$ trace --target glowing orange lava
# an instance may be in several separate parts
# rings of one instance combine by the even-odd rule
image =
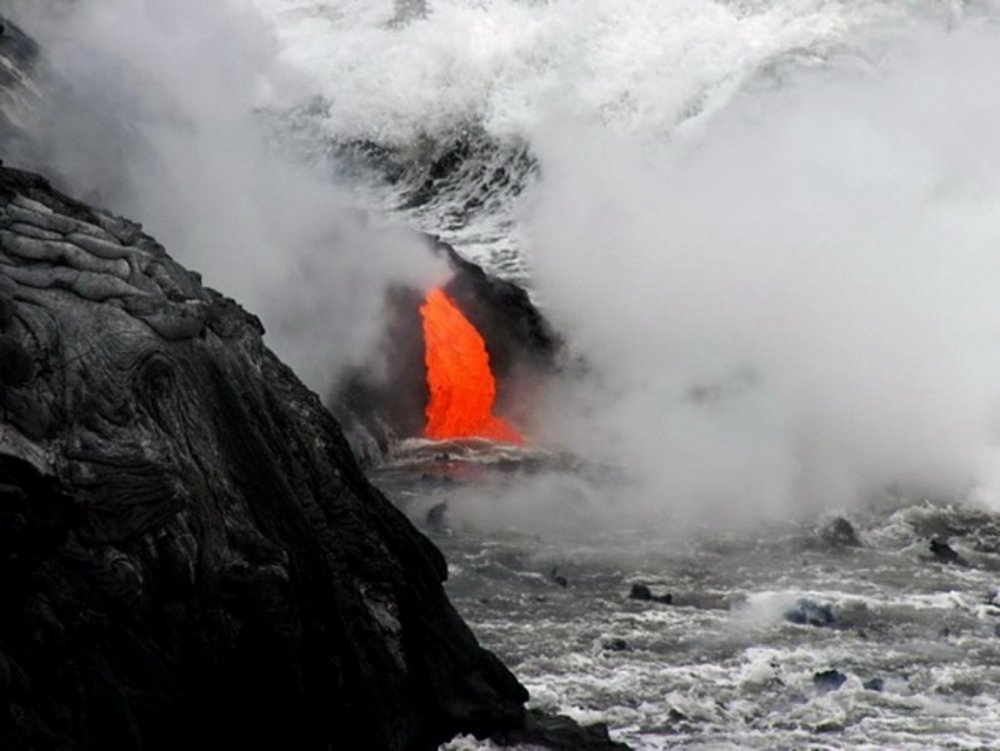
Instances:
[[[428,293],[420,309],[425,341],[425,359],[430,396],[427,411],[426,437],[437,439],[468,437],[483,437],[520,444],[524,441],[518,431],[492,412],[497,389],[483,338],[472,324],[440,288],[435,288]]]

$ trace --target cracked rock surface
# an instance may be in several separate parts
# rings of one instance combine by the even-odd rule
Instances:
[[[441,554],[363,478],[332,415],[263,344],[260,322],[173,261],[140,227],[64,197],[36,175],[0,167],[0,593],[0,749],[166,749],[220,747],[311,749],[431,749],[460,731],[482,735],[522,725],[526,692],[492,654],[482,649],[448,602],[441,585],[447,571]]]

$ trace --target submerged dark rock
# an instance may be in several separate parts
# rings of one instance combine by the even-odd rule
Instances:
[[[630,648],[626,640],[616,637],[602,641],[601,646],[603,650],[618,652],[630,651]]]
[[[481,648],[443,594],[444,558],[362,475],[335,420],[315,396],[263,345],[261,322],[176,263],[137,226],[64,197],[36,175],[0,167],[0,296],[3,300],[4,375],[0,385],[0,692],[0,748],[12,751],[37,748],[122,750],[220,747],[330,749],[350,740],[354,749],[430,750],[457,733],[489,734],[524,725],[525,691],[496,657]]]
[[[820,689],[829,691],[838,689],[848,680],[846,675],[834,669],[828,669],[814,674],[813,679],[813,683]]]
[[[936,561],[947,565],[954,565],[963,567],[967,567],[969,564],[962,556],[949,545],[947,541],[941,538],[935,538],[930,541],[929,546],[930,553]]]
[[[832,626],[835,622],[835,618],[832,605],[818,603],[805,598],[797,600],[794,606],[785,611],[784,619],[795,624],[822,627]]]
[[[643,601],[653,601],[653,594],[649,587],[640,583],[632,584],[629,595],[629,598]]]
[[[821,539],[829,546],[841,548],[846,547],[860,547],[861,543],[853,526],[848,520],[842,517],[836,517],[821,529],[820,534]]]
[[[632,584],[628,597],[640,601],[658,602],[664,604],[671,604],[673,600],[672,593],[667,593],[663,595],[655,595],[647,585],[640,583]]]
[[[884,685],[884,680],[878,677],[874,677],[862,683],[863,689],[879,692],[883,691]]]
[[[583,727],[570,718],[562,715],[548,715],[538,710],[529,710],[523,728],[494,735],[491,740],[504,747],[525,745],[547,749],[551,751],[629,751],[630,747],[623,743],[613,741],[608,734],[607,726],[601,722]]]

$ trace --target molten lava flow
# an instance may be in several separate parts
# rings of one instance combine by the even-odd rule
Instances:
[[[428,419],[424,434],[429,438],[484,437],[520,444],[524,441],[517,430],[492,413],[496,388],[483,338],[472,324],[439,287],[430,291],[420,309],[425,341],[425,358],[430,396],[426,414]]]

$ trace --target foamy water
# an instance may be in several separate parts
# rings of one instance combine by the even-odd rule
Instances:
[[[672,748],[721,749],[882,749],[991,748],[1000,729],[1000,673],[995,666],[1000,654],[1000,610],[993,596],[1000,571],[998,517],[975,509],[896,501],[851,515],[861,546],[840,548],[823,535],[831,517],[729,532],[646,526],[642,529],[541,528],[527,511],[499,526],[488,523],[477,506],[509,503],[508,487],[493,468],[474,473],[430,460],[401,474],[398,466],[376,473],[376,480],[448,556],[450,597],[484,643],[497,650],[531,692],[531,704],[587,722],[607,722],[614,737],[644,751]],[[929,537],[949,530],[971,567],[944,566],[929,555]],[[804,599],[830,609],[834,621],[828,626],[792,624],[785,615]],[[630,587],[638,582],[674,597],[672,605],[628,599]],[[494,745],[465,738],[446,745],[447,751],[492,750]],[[833,689],[817,682],[816,675],[830,669],[842,674],[843,684]],[[446,510],[430,523],[427,510],[443,502]]]
[[[856,2],[710,2],[700,0],[660,3],[647,0],[596,0],[543,2],[440,0],[423,3],[254,0],[274,24],[282,44],[284,58],[314,80],[316,89],[334,103],[322,124],[330,137],[408,146],[421,136],[435,137],[478,123],[493,137],[529,137],[552,116],[576,116],[597,120],[618,130],[650,136],[667,135],[680,123],[712,114],[749,82],[784,65],[819,65],[841,55],[863,58],[882,47],[878,39],[905,36],[906,29],[924,15],[946,20],[962,8],[942,3]]]
[[[928,29],[947,29],[993,10],[989,4],[871,0],[863,2],[736,0],[732,2],[627,0],[529,2],[525,0],[382,0],[375,2],[316,0],[253,0],[277,32],[282,60],[304,75],[321,101],[294,118],[306,152],[316,154],[332,146],[342,156],[360,148],[377,184],[364,195],[370,206],[402,210],[412,223],[454,241],[463,252],[503,274],[526,282],[526,246],[518,223],[517,198],[536,178],[533,153],[537,140],[586,125],[630,136],[649,147],[698,132],[735,99],[768,92],[806,69],[839,69],[876,76],[888,59],[906,55]],[[392,184],[378,183],[387,171]]]

